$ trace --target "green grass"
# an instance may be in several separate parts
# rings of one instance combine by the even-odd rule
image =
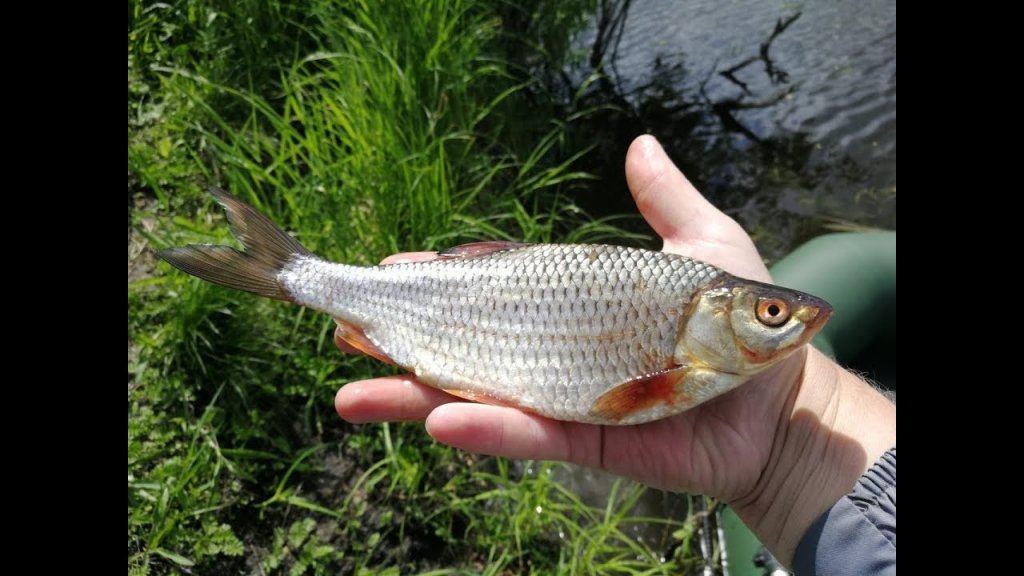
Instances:
[[[590,508],[549,474],[553,463],[519,464],[467,454],[434,444],[417,424],[348,426],[333,413],[333,393],[347,381],[387,371],[380,363],[341,355],[332,347],[332,320],[302,309],[214,287],[171,270],[152,258],[152,248],[194,242],[232,242],[221,213],[202,190],[219,184],[257,206],[321,256],[341,261],[367,264],[398,250],[437,248],[487,237],[533,241],[632,241],[607,221],[593,221],[567,200],[573,187],[588,178],[573,167],[585,150],[570,148],[564,135],[566,122],[532,85],[524,63],[537,57],[559,58],[590,1],[571,6],[540,2],[497,5],[475,1],[304,3],[191,1],[168,4],[129,2],[128,567],[131,574],[196,573],[486,573],[675,573],[687,562],[636,540],[627,529],[640,487],[621,482],[604,508]]]

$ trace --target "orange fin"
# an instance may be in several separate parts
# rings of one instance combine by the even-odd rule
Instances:
[[[340,340],[361,352],[389,364],[395,365],[398,364],[368,338],[362,328],[335,318],[338,328],[335,333],[335,341]]]
[[[507,241],[484,241],[465,244],[448,248],[438,254],[440,258],[449,259],[478,257],[498,252],[529,246],[531,244]]]
[[[687,374],[687,367],[675,367],[634,379],[619,385],[601,395],[594,404],[591,410],[592,414],[608,420],[618,421],[634,413],[651,407],[660,402],[670,405],[674,405],[680,396],[675,387]]]

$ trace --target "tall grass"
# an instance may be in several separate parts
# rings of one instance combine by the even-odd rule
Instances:
[[[572,167],[584,151],[567,148],[563,118],[553,117],[509,55],[537,49],[508,33],[509,16],[551,11],[547,2],[497,6],[477,0],[298,4],[198,0],[164,4],[129,3],[129,227],[128,555],[129,573],[362,573],[455,572],[670,573],[674,564],[622,530],[638,488],[624,483],[605,509],[591,509],[545,473],[525,474],[507,461],[464,454],[433,444],[418,425],[348,426],[333,414],[332,393],[346,381],[385,371],[380,364],[333,351],[331,320],[294,307],[212,287],[153,262],[146,248],[193,242],[231,242],[222,216],[201,189],[215,183],[248,200],[326,258],[368,264],[393,251],[438,247],[481,238],[513,238],[531,241],[624,239],[610,222],[593,222],[567,199],[566,192],[587,176]]]

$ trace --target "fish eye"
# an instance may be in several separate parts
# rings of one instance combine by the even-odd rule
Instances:
[[[786,323],[790,317],[791,313],[788,303],[781,299],[777,298],[766,297],[758,299],[756,306],[756,314],[758,321],[767,326],[772,327],[777,327]]]

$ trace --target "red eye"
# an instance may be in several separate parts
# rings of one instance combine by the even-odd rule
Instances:
[[[758,321],[767,326],[772,327],[780,326],[786,323],[790,317],[791,313],[788,303],[781,299],[777,298],[760,298],[756,305],[756,314]]]

